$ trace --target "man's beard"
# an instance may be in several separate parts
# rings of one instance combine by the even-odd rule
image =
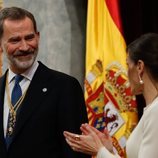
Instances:
[[[36,51],[19,51],[15,52],[12,56],[7,55],[7,58],[9,62],[9,64],[11,67],[15,67],[19,70],[26,70],[32,66],[36,58],[38,53],[38,49],[34,50]],[[30,55],[29,60],[25,60],[23,61],[16,57],[17,56],[24,56],[26,55]]]

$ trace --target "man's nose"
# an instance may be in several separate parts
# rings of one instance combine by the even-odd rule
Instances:
[[[24,51],[28,50],[29,48],[29,46],[26,40],[22,40],[20,44],[19,50]]]

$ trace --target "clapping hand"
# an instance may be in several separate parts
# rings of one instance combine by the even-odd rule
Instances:
[[[83,135],[80,135],[66,131],[64,131],[64,135],[66,139],[67,142],[74,151],[76,151],[84,153],[95,156],[98,152],[100,148],[105,147],[111,152],[112,152],[112,148],[113,149],[111,137],[109,135],[107,130],[104,130],[104,133],[103,133],[99,131],[95,128],[87,124],[82,124],[80,130],[81,128],[82,134]]]

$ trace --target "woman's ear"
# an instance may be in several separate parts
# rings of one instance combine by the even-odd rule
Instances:
[[[142,76],[141,74],[143,73],[144,69],[144,62],[142,60],[138,60],[137,65],[137,70],[139,75]]]

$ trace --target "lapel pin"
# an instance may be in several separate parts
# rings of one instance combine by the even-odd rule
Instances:
[[[43,88],[42,91],[45,92],[47,91],[47,88]]]

